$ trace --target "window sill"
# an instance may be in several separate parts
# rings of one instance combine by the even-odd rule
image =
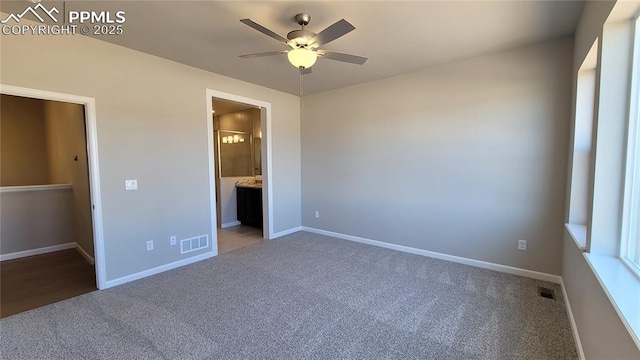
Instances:
[[[588,263],[623,322],[639,349],[640,347],[640,281],[623,263],[620,259],[608,256],[585,253],[584,255]]]
[[[578,248],[582,250],[582,251],[586,251],[586,246],[587,230],[586,225],[580,225],[576,224],[566,223],[565,226],[566,229],[574,241]]]

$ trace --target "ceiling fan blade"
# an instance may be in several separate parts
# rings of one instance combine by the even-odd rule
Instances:
[[[256,53],[242,55],[238,56],[244,58],[249,58],[260,57],[278,55],[285,54],[290,50],[284,50],[280,51],[274,51],[270,52]]]
[[[259,24],[250,19],[242,19],[239,21],[262,33],[279,41],[286,43],[288,42],[288,40],[274,32]]]
[[[322,31],[315,36],[311,41],[316,41],[319,47],[330,42],[346,34],[355,29],[355,27],[346,20],[342,19]]]
[[[368,59],[367,58],[355,55],[340,53],[329,51],[318,51],[318,56],[333,60],[344,62],[361,65],[365,63]]]

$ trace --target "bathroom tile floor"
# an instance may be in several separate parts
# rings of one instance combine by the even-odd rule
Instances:
[[[224,253],[255,244],[263,241],[262,233],[262,229],[241,225],[221,229],[217,229],[218,241],[218,253]]]

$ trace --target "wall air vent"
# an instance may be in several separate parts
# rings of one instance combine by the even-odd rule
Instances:
[[[209,245],[209,240],[208,235],[202,235],[196,237],[185,239],[180,240],[180,246],[181,254],[183,254],[203,249],[207,248]]]

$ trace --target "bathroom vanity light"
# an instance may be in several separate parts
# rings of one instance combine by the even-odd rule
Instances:
[[[245,142],[245,138],[243,136],[237,135],[228,135],[230,136],[225,136],[221,138],[223,144],[230,144],[239,143],[243,143]]]

